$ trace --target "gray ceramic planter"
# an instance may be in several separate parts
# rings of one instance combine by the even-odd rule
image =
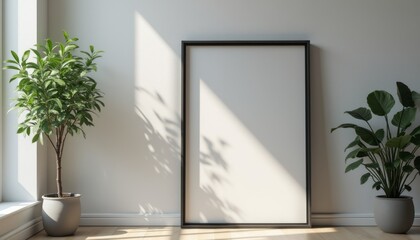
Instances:
[[[42,196],[43,200],[42,209],[42,217],[44,228],[49,236],[64,236],[73,235],[77,229],[79,225],[81,212],[80,199],[80,194],[72,194],[66,194],[65,193],[66,197],[58,198],[56,194],[47,194]]]
[[[377,196],[375,200],[374,207],[374,214],[375,220],[379,228],[383,231],[389,233],[400,234],[405,233],[412,227],[415,215],[413,202],[412,197],[406,196],[402,196],[399,198],[388,198],[384,196]]]

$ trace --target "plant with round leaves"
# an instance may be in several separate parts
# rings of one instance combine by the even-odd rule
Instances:
[[[355,139],[344,149],[351,151],[345,156],[346,165],[345,173],[363,166],[366,171],[361,177],[360,183],[365,184],[369,179],[373,180],[372,188],[378,190],[382,189],[386,196],[390,198],[400,197],[404,191],[411,191],[411,184],[419,174],[420,168],[420,156],[417,155],[417,151],[420,147],[420,126],[412,127],[416,117],[417,108],[415,103],[420,99],[420,94],[410,90],[408,86],[401,82],[397,82],[397,92],[402,108],[390,118],[389,114],[395,105],[394,97],[389,93],[385,91],[375,91],[367,95],[367,103],[369,108],[362,107],[344,112],[365,124],[361,125],[350,123],[345,123],[331,129],[332,132],[340,128],[349,128],[354,130],[355,134]],[[372,113],[384,119],[384,127],[379,129],[374,129],[370,122],[373,117]]]
[[[20,58],[16,52],[11,52],[12,58],[5,61],[5,69],[14,70],[18,72],[10,78],[10,82],[18,81],[16,88],[17,96],[11,109],[17,109],[22,118],[17,130],[18,134],[32,135],[32,142],[43,142],[44,135],[48,140],[54,149],[56,157],[56,174],[57,196],[63,198],[61,166],[64,148],[67,136],[82,133],[86,137],[83,127],[88,126],[93,126],[93,115],[101,111],[101,107],[105,106],[102,100],[103,94],[97,87],[97,82],[89,76],[90,72],[98,70],[95,60],[101,56],[102,51],[96,51],[94,46],[90,46],[89,51],[76,52],[79,47],[77,43],[78,39],[69,37],[68,33],[63,32],[65,41],[54,43],[47,38],[44,45],[37,44],[34,48],[25,51]],[[30,58],[31,53],[34,57]]]

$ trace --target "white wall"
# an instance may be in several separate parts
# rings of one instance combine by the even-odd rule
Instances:
[[[123,1],[109,0],[49,0],[48,34],[55,39],[61,39],[61,33],[63,29],[80,38],[84,47],[93,44],[99,49],[105,50],[104,58],[99,61],[99,71],[95,76],[99,81],[99,86],[105,93],[106,109],[95,119],[97,127],[88,129],[86,141],[80,136],[69,139],[64,158],[64,190],[80,192],[83,196],[82,211],[85,217],[113,217],[128,214],[149,213],[178,214],[180,210],[180,166],[181,64],[180,58],[181,40],[274,40],[306,39],[312,42],[311,58],[312,142],[312,211],[315,215],[322,213],[332,214],[341,213],[348,217],[369,217],[372,210],[372,200],[376,193],[367,186],[359,186],[360,171],[344,174],[344,148],[351,138],[349,132],[329,133],[329,129],[348,119],[342,112],[365,105],[365,96],[374,89],[383,89],[395,92],[395,81],[403,81],[413,89],[420,90],[420,56],[419,1],[407,0],[394,1],[338,0],[261,0],[200,1],[190,0],[166,1],[127,0]],[[53,160],[49,163],[49,191],[55,191]],[[420,210],[420,191],[414,191],[416,207]],[[419,187],[419,180],[415,180],[414,189]],[[51,161],[54,155],[50,152]]]

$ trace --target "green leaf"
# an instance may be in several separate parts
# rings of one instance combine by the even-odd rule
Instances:
[[[15,70],[20,71],[20,69],[19,68],[15,66],[8,65],[3,68],[4,69]]]
[[[32,139],[32,143],[33,143],[37,142],[40,136],[40,134],[38,133],[34,135]]]
[[[68,45],[64,48],[64,52],[68,52],[72,50],[77,48],[77,45],[71,44],[69,45]]]
[[[7,59],[9,60],[5,60],[4,63],[14,64],[15,65],[19,65],[16,61],[12,59]]]
[[[52,47],[53,49],[52,45],[52,41],[49,39],[47,39],[46,42],[46,46],[49,51],[52,51]]]
[[[394,105],[395,101],[391,94],[385,91],[375,91],[371,93],[370,93],[367,98],[367,102],[372,112],[376,115],[380,116],[384,116],[388,114]]]
[[[420,144],[420,134],[418,134],[413,136],[412,136],[410,140],[410,142],[416,145],[417,146],[419,146]]]
[[[41,55],[38,50],[34,49],[31,49],[31,51],[38,57],[36,58],[41,58]]]
[[[17,63],[21,63],[20,62],[19,58],[16,52],[12,51],[11,52],[11,53],[13,57]]]
[[[379,142],[383,142],[382,141],[384,138],[385,133],[383,129],[380,129],[375,132],[375,136]]]
[[[381,152],[381,148],[377,147],[373,147],[375,148],[362,148],[362,152],[366,153],[370,153],[368,152],[372,153],[377,154]]]
[[[26,62],[29,57],[30,53],[30,50],[26,50],[28,51],[25,51],[22,57],[22,62]]]
[[[401,111],[397,112],[394,116],[391,122],[394,126],[399,127],[402,129],[405,129],[410,126],[413,121],[415,120],[416,114],[416,108],[413,108],[409,107],[411,108],[406,108]]]
[[[17,131],[17,134],[21,134],[22,133],[26,130],[25,127],[19,127]]]
[[[53,81],[62,86],[66,85],[64,84],[66,83],[62,80],[58,78],[54,78]]]
[[[357,149],[356,149],[352,151],[346,156],[345,161],[347,161],[347,159],[359,157],[363,157],[367,156],[367,153],[361,150],[363,149],[359,148]]]
[[[370,177],[371,176],[370,173],[365,173],[367,174],[362,175],[360,180],[360,184],[363,184],[367,182],[367,181]]]
[[[59,52],[60,57],[63,57],[65,50],[64,49],[64,45],[63,44],[59,44],[60,49]]]
[[[399,151],[399,158],[403,161],[408,161],[412,160],[415,156],[410,152],[405,151],[401,151],[400,153]]]
[[[360,142],[360,137],[357,136],[354,141],[353,141],[346,147],[344,151],[346,151],[348,149],[358,145]]]
[[[400,159],[396,159],[398,160],[393,161],[393,164],[395,168],[398,168],[401,164],[402,161]]]
[[[62,104],[60,100],[61,99],[56,98],[52,99],[52,100],[56,102],[60,109],[62,109]]]
[[[67,32],[65,31],[63,31],[63,35],[66,41],[69,39],[69,36]]]
[[[420,156],[417,156],[414,160],[414,166],[420,173]]]
[[[409,135],[403,135],[405,136],[395,137],[390,139],[386,142],[386,146],[389,147],[402,149],[403,148],[409,143],[410,143],[411,136]]]
[[[346,113],[357,119],[361,120],[368,121],[372,119],[372,115],[370,110],[366,108],[362,107],[361,107],[351,111],[347,111],[344,113]]]
[[[363,163],[363,159],[360,159],[350,164],[346,167],[345,172],[346,173],[357,168]]]
[[[414,170],[414,167],[410,165],[407,165],[403,167],[403,172],[410,173]]]
[[[377,163],[367,163],[369,164],[365,164],[363,165],[367,168],[373,168],[374,169],[379,168],[379,164]]]
[[[397,82],[397,92],[399,99],[401,103],[404,107],[414,107],[415,105],[413,99],[411,90],[408,87],[408,86],[401,82]]]
[[[411,191],[412,190],[411,186],[407,185],[404,185],[404,187],[407,191]]]
[[[386,170],[389,170],[390,171],[395,169],[395,166],[393,162],[385,162],[384,166]]]
[[[358,127],[355,127],[355,131],[357,135],[358,136],[365,142],[373,146],[378,146],[380,143],[379,139],[378,141],[376,134],[371,131],[365,128],[360,127],[356,126]]]
[[[345,123],[338,126],[339,127],[332,128],[330,132],[332,132],[336,130],[336,129],[343,128],[351,128],[355,129],[353,128],[358,127],[357,125],[349,123]],[[99,101],[104,107],[104,104],[100,101],[98,99],[98,103]]]
[[[375,182],[372,187],[372,189],[380,190],[382,184],[380,183],[382,182]]]

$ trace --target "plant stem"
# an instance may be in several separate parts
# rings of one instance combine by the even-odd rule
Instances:
[[[57,193],[58,197],[63,197],[62,184],[62,176],[61,172],[62,166],[61,167],[62,159],[62,152],[64,143],[63,140],[64,140],[63,137],[64,126],[63,126],[56,128],[56,144],[55,148],[56,156],[56,177]]]
[[[57,196],[61,198],[63,196],[62,191],[61,168],[61,157],[58,155],[60,155],[58,151],[56,151],[56,168],[57,166],[56,173],[56,178],[57,192]]]

